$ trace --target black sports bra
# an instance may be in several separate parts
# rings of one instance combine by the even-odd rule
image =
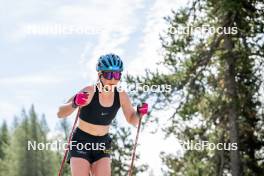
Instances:
[[[120,107],[119,93],[115,87],[114,92],[114,101],[112,106],[110,107],[104,107],[100,105],[99,98],[99,91],[97,87],[96,85],[96,90],[92,99],[90,103],[87,105],[81,108],[80,111],[79,118],[89,123],[97,125],[109,125],[115,117]]]

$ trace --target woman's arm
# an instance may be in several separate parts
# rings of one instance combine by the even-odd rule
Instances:
[[[133,124],[131,125],[137,126],[139,122],[139,118],[137,114],[132,105],[128,95],[126,92],[122,91],[121,93],[120,91],[120,101],[123,112],[126,119],[128,123]]]
[[[72,97],[64,104],[60,106],[58,112],[57,111],[57,116],[60,118],[64,118],[68,116],[73,113],[76,108],[74,108],[72,107],[73,101],[74,96]]]
[[[73,96],[64,104],[60,106],[58,110],[57,115],[60,118],[64,118],[72,114],[77,108],[73,108],[72,106],[74,97],[75,97],[75,95]],[[84,88],[78,92],[78,93],[86,91],[89,93],[91,93],[92,89],[92,86],[87,86],[89,87]]]

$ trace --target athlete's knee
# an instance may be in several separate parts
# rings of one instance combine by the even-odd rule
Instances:
[[[92,167],[92,171],[94,175],[99,176],[111,176],[111,159],[108,157],[104,157],[102,158],[97,161],[93,163]]]
[[[90,172],[90,163],[86,160],[82,158],[75,157],[71,157],[70,162],[72,176],[87,176]]]

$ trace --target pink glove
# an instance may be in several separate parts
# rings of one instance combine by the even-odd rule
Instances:
[[[137,108],[137,113],[141,116],[142,116],[148,113],[148,104],[146,103],[141,104],[143,105],[138,105]]]
[[[74,98],[73,101],[73,106],[75,107],[82,106],[87,102],[89,94],[86,92],[79,92],[81,93],[77,93]]]

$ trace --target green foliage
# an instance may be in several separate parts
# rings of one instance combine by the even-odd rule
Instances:
[[[122,127],[118,127],[116,122],[115,120],[113,124],[113,129],[115,129],[112,133],[112,175],[117,176],[126,176],[128,173],[131,161],[131,156],[133,145],[133,141],[131,138],[131,133],[130,129]],[[139,173],[146,171],[148,167],[146,164],[142,165],[138,165],[135,161],[136,165],[136,168],[134,164],[133,170],[133,174],[136,175]],[[135,160],[139,160],[139,154],[136,154]]]
[[[4,167],[4,171],[1,168],[0,175],[21,176],[25,175],[26,176],[34,175],[35,176],[44,176],[55,175],[54,161],[54,157],[52,152],[47,150],[35,150],[28,148],[28,143],[29,141],[38,143],[43,142],[43,143],[48,142],[46,135],[47,135],[44,126],[42,126],[38,119],[33,106],[32,106],[28,114],[23,109],[21,116],[21,122],[16,124],[18,125],[14,129],[9,136],[10,143],[6,146],[4,150],[6,154],[5,158],[1,162]]]
[[[149,92],[144,94],[140,92],[134,94],[139,93],[139,100],[150,98],[154,103],[153,109],[159,110],[170,107],[175,110],[168,122],[167,126],[163,128],[166,135],[173,135],[183,141],[188,141],[193,139],[197,141],[206,140],[213,143],[221,142],[226,143],[233,141],[239,142],[239,151],[234,154],[240,156],[241,163],[237,160],[236,166],[240,166],[239,172],[245,175],[251,175],[264,174],[263,144],[261,137],[263,137],[263,104],[260,100],[261,95],[260,88],[263,82],[262,78],[264,57],[264,38],[263,31],[264,14],[263,9],[264,5],[262,1],[258,0],[251,1],[243,0],[230,1],[226,0],[194,0],[189,7],[176,11],[172,11],[172,15],[165,18],[168,24],[168,30],[161,38],[164,60],[160,63],[168,69],[166,74],[158,70],[153,72],[147,71],[144,77],[127,76],[127,80],[131,85],[139,82],[149,85],[169,84],[173,87],[171,93],[153,93]],[[231,151],[208,151],[200,152],[188,150],[182,158],[163,153],[161,157],[167,166],[163,174],[174,175],[224,175],[224,172],[230,173],[232,163],[230,155]],[[237,34],[205,33],[172,33],[170,29],[196,28],[201,26],[220,27],[236,27]],[[181,97],[180,102],[177,97]]]
[[[5,154],[4,149],[9,143],[9,134],[7,125],[6,121],[4,121],[0,129],[0,159],[4,160],[3,159],[5,158]]]

